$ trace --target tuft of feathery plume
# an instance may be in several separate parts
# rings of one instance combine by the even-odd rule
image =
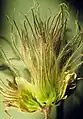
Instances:
[[[8,42],[17,58],[13,58],[9,59],[3,49],[0,46],[0,51],[2,59],[4,63],[3,68],[8,68],[14,76],[14,80],[12,81],[11,81],[7,79],[8,84],[5,84],[1,78],[0,83],[0,92],[4,97],[4,103],[5,103],[7,107],[15,107],[19,109],[24,112],[32,112],[41,111],[45,113],[45,119],[49,119],[49,116],[51,111],[51,107],[55,105],[56,107],[59,102],[67,97],[67,93],[65,96],[66,89],[69,84],[71,88],[72,83],[70,82],[73,82],[77,80],[77,76],[76,71],[78,68],[83,62],[83,61],[80,60],[81,56],[81,52],[83,49],[83,41],[81,35],[82,33],[79,29],[77,33],[71,40],[64,39],[68,29],[67,25],[69,17],[68,7],[64,3],[59,5],[60,9],[58,13],[54,16],[52,17],[48,17],[45,21],[41,18],[39,13],[38,11],[36,12],[33,8],[31,9],[33,20],[33,26],[32,24],[29,20],[27,16],[28,15],[25,15],[25,19],[23,24],[23,28],[20,29],[17,24],[15,20],[13,20],[13,23],[19,37],[17,40],[13,31],[13,36],[10,41],[9,41],[3,37],[0,37],[1,38]],[[26,68],[25,69],[27,72],[27,77],[22,77],[19,72],[19,69],[16,68],[12,61],[17,59],[23,62]],[[19,48],[16,43],[18,39],[20,44],[20,48]],[[76,84],[72,87],[75,88]]]

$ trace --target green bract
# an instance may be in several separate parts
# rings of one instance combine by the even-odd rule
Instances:
[[[27,72],[27,77],[22,77],[19,72],[19,69],[15,68],[13,64],[12,60],[16,60],[15,58],[9,59],[6,55],[6,54],[2,48],[0,48],[2,57],[3,62],[4,60],[4,65],[8,66],[9,70],[14,74],[14,81],[6,80],[8,81],[8,85],[6,85],[1,79],[2,86],[0,86],[0,91],[3,96],[4,96],[4,101],[6,105],[7,103],[7,107],[11,107],[10,106],[18,108],[22,111],[32,112],[39,111],[45,112],[45,118],[49,119],[49,114],[53,105],[57,105],[60,100],[64,99],[66,95],[65,96],[66,89],[70,82],[76,80],[76,73],[75,73],[78,67],[83,63],[80,59],[81,55],[80,55],[83,48],[83,43],[81,35],[82,34],[78,29],[78,33],[72,39],[68,40],[65,37],[68,30],[67,24],[69,17],[68,7],[64,4],[62,4],[61,3],[59,12],[54,16],[53,17],[49,16],[45,21],[41,19],[39,12],[34,10],[35,9],[31,9],[33,19],[33,23],[31,23],[26,15],[25,14],[25,19],[23,24],[23,28],[19,29],[18,25],[17,25],[15,20],[13,20],[14,26],[16,28],[18,36],[18,40],[16,38],[14,33],[11,41],[7,41],[10,45],[15,54],[18,61],[22,61],[24,64],[26,68],[25,68]],[[16,39],[17,40],[19,41],[20,47],[21,48],[19,48],[16,43]]]

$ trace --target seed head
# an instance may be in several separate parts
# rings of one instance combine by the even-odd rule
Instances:
[[[31,112],[40,111],[44,112],[46,117],[44,118],[48,119],[49,118],[49,114],[51,110],[51,107],[55,106],[66,96],[65,94],[67,87],[70,83],[75,81],[77,76],[76,75],[76,71],[78,68],[83,62],[83,61],[79,61],[81,56],[80,54],[83,48],[83,41],[81,35],[82,34],[79,30],[78,32],[73,38],[69,40],[65,38],[66,35],[68,31],[68,27],[67,25],[69,17],[69,14],[67,5],[61,3],[59,12],[54,16],[53,17],[49,17],[44,21],[40,16],[39,12],[34,10],[35,9],[31,9],[33,19],[33,23],[31,23],[26,15],[25,14],[25,19],[23,24],[23,28],[19,28],[15,20],[13,20],[14,27],[16,28],[18,38],[17,40],[13,31],[13,36],[10,41],[9,41],[5,39],[10,45],[16,57],[14,58],[9,59],[6,54],[2,48],[0,48],[1,52],[1,55],[4,62],[4,66],[8,67],[9,71],[10,70],[14,77],[14,81],[7,80],[8,84],[9,85],[5,84],[1,79],[0,93],[4,96],[4,102],[8,108],[10,106],[18,108],[22,111]],[[27,76],[23,76],[19,73],[20,69],[16,68],[14,63],[13,65],[13,60],[18,60],[19,62],[21,61],[24,65],[25,69],[23,69],[27,72]],[[18,40],[19,44],[19,48],[16,43],[17,41]]]

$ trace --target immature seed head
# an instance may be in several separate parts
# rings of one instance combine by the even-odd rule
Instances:
[[[32,24],[29,20],[27,16],[25,14],[24,27],[20,29],[19,28],[15,20],[13,20],[14,25],[17,31],[18,37],[20,38],[16,39],[14,38],[16,38],[13,34],[13,37],[10,42],[6,40],[10,45],[16,56],[16,58],[13,58],[9,59],[6,55],[2,48],[0,48],[2,57],[4,62],[4,65],[8,66],[8,68],[14,76],[14,80],[13,81],[7,80],[8,81],[8,85],[7,85],[1,80],[0,92],[4,97],[4,101],[7,106],[8,107],[12,106],[18,108],[22,111],[31,112],[40,111],[44,112],[47,118],[49,117],[49,114],[53,105],[57,105],[60,100],[64,99],[65,95],[66,89],[69,83],[75,81],[76,79],[76,74],[75,72],[77,69],[83,62],[79,60],[81,55],[80,54],[82,50],[83,43],[80,31],[72,39],[68,40],[65,38],[68,28],[67,24],[69,17],[68,7],[64,4],[62,4],[61,3],[59,12],[53,17],[48,17],[45,21],[41,19],[39,12],[35,11],[34,10],[34,9],[31,10],[33,19],[33,26]],[[20,74],[18,69],[13,65],[13,60],[17,60],[18,59],[19,63],[21,60],[23,64],[24,62],[25,69],[27,73],[27,77]],[[20,45],[20,49],[16,44],[16,40],[18,40]]]

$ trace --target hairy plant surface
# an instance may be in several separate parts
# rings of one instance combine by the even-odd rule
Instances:
[[[33,19],[33,23],[29,21],[27,15],[25,15],[25,19],[23,23],[23,27],[19,28],[15,20],[13,20],[12,33],[13,34],[10,41],[4,38],[5,37],[0,37],[7,41],[11,47],[11,51],[12,49],[16,57],[12,58],[8,58],[2,47],[0,49],[1,55],[1,59],[3,62],[4,66],[9,68],[8,69],[10,70],[14,77],[14,81],[7,79],[8,85],[3,82],[3,79],[1,79],[0,92],[4,97],[4,103],[5,103],[7,107],[15,107],[21,110],[22,111],[30,112],[41,111],[45,113],[45,119],[48,119],[51,111],[51,107],[56,106],[59,102],[67,97],[65,94],[68,84],[70,87],[75,88],[72,83],[76,80],[77,74],[76,76],[76,71],[81,64],[83,63],[80,59],[81,55],[81,52],[83,48],[83,41],[81,36],[82,32],[79,30],[73,38],[69,40],[65,37],[68,32],[68,28],[67,24],[69,19],[69,15],[68,8],[65,4],[61,4],[59,12],[54,16],[50,16],[45,20],[42,19],[40,15],[39,11],[35,11],[34,9],[31,9]],[[13,60],[17,60],[20,62],[21,60],[23,64],[27,73],[27,78],[26,76],[22,77],[19,72],[19,69],[15,67],[14,63],[13,65]],[[16,35],[13,29],[13,27],[15,27],[17,32]],[[17,40],[19,43],[19,45],[17,45]],[[18,37],[15,36],[18,35]]]

